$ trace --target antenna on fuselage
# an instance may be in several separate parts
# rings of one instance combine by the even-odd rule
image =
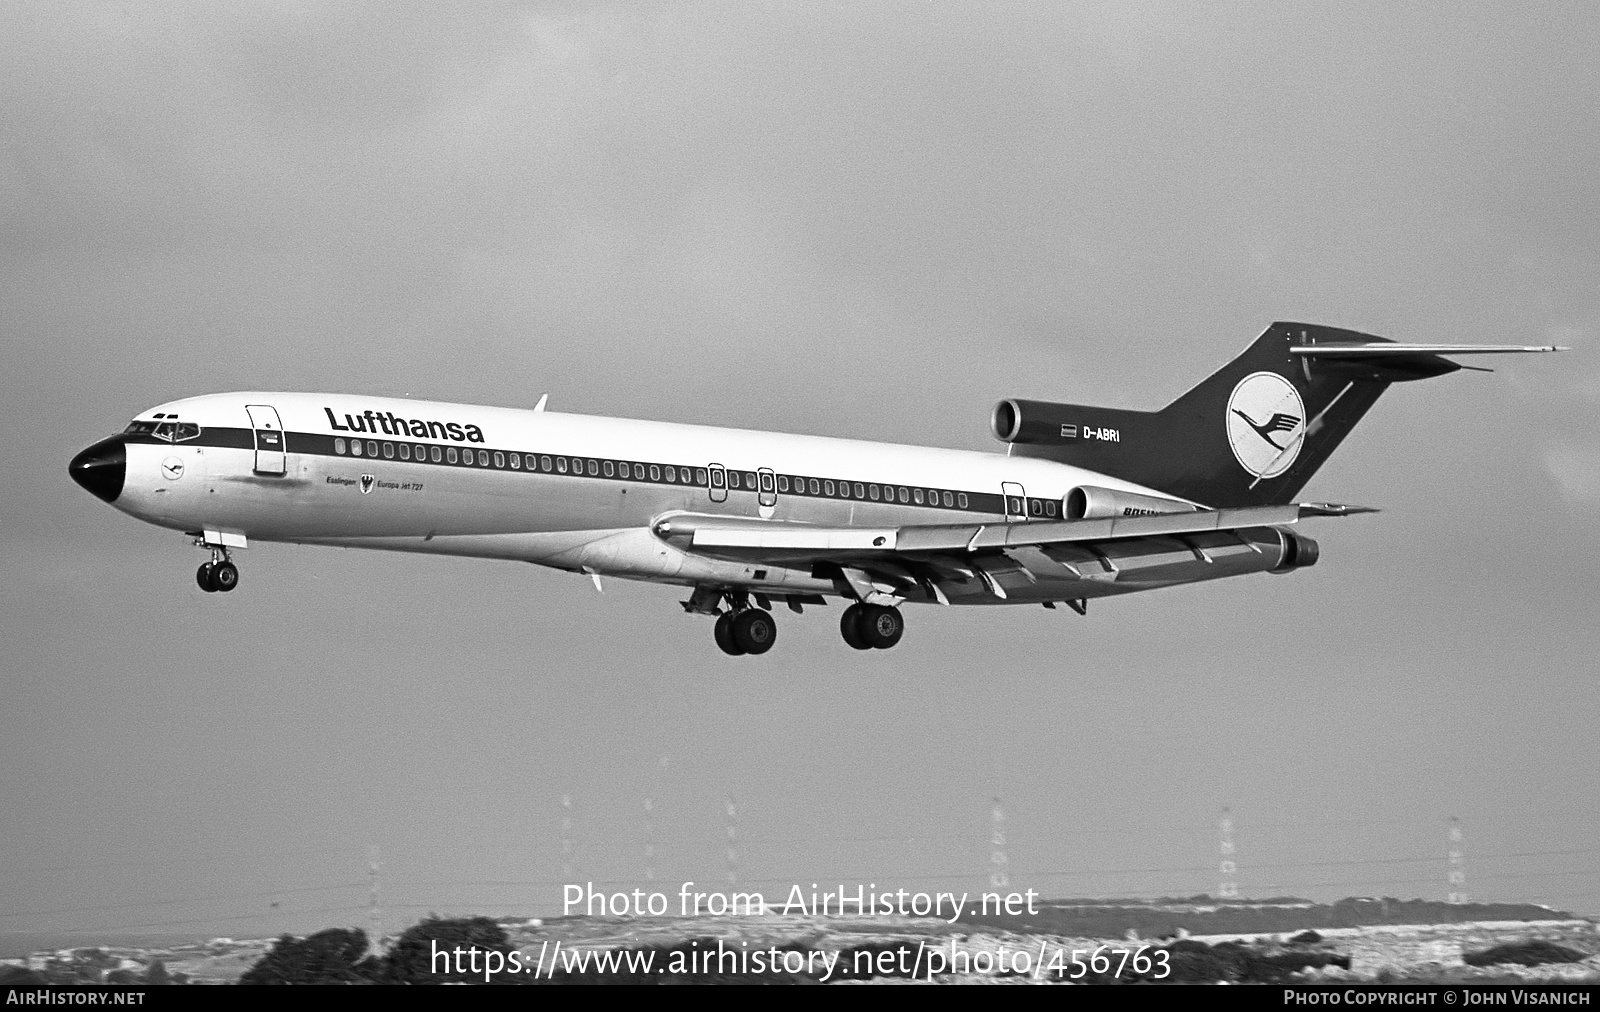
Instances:
[[[532,410],[536,412],[544,412],[549,396],[547,393],[541,395],[538,401]]]

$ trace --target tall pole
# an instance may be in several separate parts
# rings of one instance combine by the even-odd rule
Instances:
[[[369,876],[369,952],[374,955],[382,955],[383,949],[382,943],[383,937],[380,904],[380,854],[378,846],[370,846],[368,852]]]
[[[644,799],[644,877],[647,884],[654,881],[654,866],[656,851],[654,833],[654,804],[652,799],[648,797]]]
[[[1238,899],[1239,893],[1236,877],[1238,873],[1235,859],[1234,826],[1230,808],[1224,807],[1219,816],[1219,898],[1228,899]]]
[[[563,794],[561,801],[562,810],[561,825],[561,842],[563,886],[574,883],[574,846],[572,836],[573,825],[572,812],[572,800],[570,794]]]
[[[992,799],[991,820],[990,886],[996,890],[1007,888],[1009,883],[1008,857],[1006,851],[1007,842],[1005,828],[1006,817],[999,796]]]
[[[737,809],[733,797],[727,797],[725,806],[726,820],[726,875],[730,888],[737,885],[738,877],[738,849]]]
[[[1447,862],[1448,904],[1464,904],[1469,902],[1466,885],[1463,836],[1459,819],[1454,816],[1449,818],[1447,837]]]

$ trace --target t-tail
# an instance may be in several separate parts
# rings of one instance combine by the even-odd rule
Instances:
[[[992,426],[997,437],[1013,445],[1013,455],[1050,459],[1120,478],[1213,508],[1290,503],[1390,384],[1428,378],[1468,368],[1441,356],[1565,350],[1551,346],[1403,344],[1349,330],[1306,324],[1274,323],[1239,356],[1161,410],[1150,412],[1017,399],[1004,400],[995,407]]]

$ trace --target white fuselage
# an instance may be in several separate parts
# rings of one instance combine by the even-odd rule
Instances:
[[[835,593],[835,585],[804,567],[750,564],[686,551],[652,532],[661,518],[680,513],[844,527],[872,527],[1059,518],[1062,497],[1081,484],[1159,496],[1158,492],[1065,464],[970,451],[527,410],[336,394],[246,392],[208,395],[169,402],[139,414],[135,426],[178,419],[199,435],[129,437],[123,490],[113,505],[144,521],[180,530],[221,532],[241,539],[415,551],[524,561],[574,571],[686,585],[720,585],[773,593]],[[283,444],[275,454],[262,426],[282,429]]]

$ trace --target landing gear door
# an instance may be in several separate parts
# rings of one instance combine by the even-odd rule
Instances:
[[[719,464],[708,464],[709,476],[708,488],[710,500],[717,503],[725,502],[727,498],[727,482],[725,468]]]
[[[1026,521],[1028,517],[1028,502],[1023,486],[1017,483],[1005,482],[1002,485],[1006,519],[1008,523]]]
[[[263,405],[247,405],[246,410],[249,415],[254,433],[255,457],[254,472],[259,475],[280,476],[286,474],[286,450],[283,429],[277,412],[274,407]]]

